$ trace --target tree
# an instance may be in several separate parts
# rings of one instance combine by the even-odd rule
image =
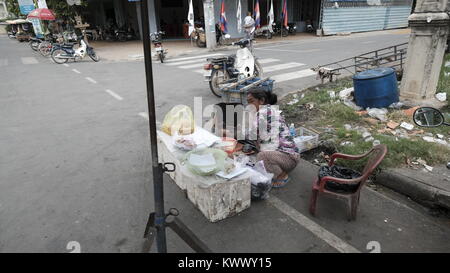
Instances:
[[[78,14],[79,14],[82,9],[82,8],[87,6],[87,2],[86,0],[82,0],[80,5],[75,5],[71,6],[64,0],[46,0],[48,8],[52,10],[55,13],[56,17],[67,19],[68,18],[73,18]]]
[[[6,6],[9,14],[14,15],[16,17],[21,15],[20,12],[19,5],[17,0],[6,0]]]

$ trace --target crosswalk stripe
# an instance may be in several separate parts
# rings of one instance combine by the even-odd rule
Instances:
[[[274,80],[279,83],[280,82],[282,82],[305,77],[316,75],[316,73],[310,69],[307,69],[303,70],[287,73],[277,75],[269,77],[273,80]]]
[[[32,57],[21,57],[21,60],[23,64],[37,64],[38,62],[38,60],[36,58]]]
[[[0,66],[7,66],[8,64],[8,59],[0,59]]]
[[[194,70],[193,72],[201,74],[203,74],[205,70],[201,69],[197,69],[199,70]]]
[[[264,68],[263,66],[263,71],[266,72],[271,72],[286,69],[297,67],[305,65],[306,64],[301,63],[297,63],[293,62],[291,63],[285,63],[277,65],[266,67]]]
[[[203,66],[203,62],[202,64],[200,64],[197,62],[198,63],[188,65],[180,66],[177,68],[185,69],[196,68],[201,67]]]
[[[190,57],[186,57],[182,58],[171,59],[167,61],[167,64],[174,62],[184,61],[189,60],[203,58],[222,55],[224,54],[220,54],[216,53],[214,54],[202,55]]]
[[[266,59],[258,59],[258,62],[261,64],[266,64],[268,63],[280,61],[279,59],[268,58]]]

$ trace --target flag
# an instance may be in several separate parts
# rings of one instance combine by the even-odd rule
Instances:
[[[225,5],[224,0],[222,0],[221,10],[220,19],[220,26],[223,33],[227,33],[227,22],[225,9]]]
[[[238,33],[241,33],[242,31],[242,21],[241,17],[242,13],[241,4],[241,0],[238,0],[237,13],[236,12],[237,22],[237,27]]]
[[[270,9],[268,13],[269,21],[268,27],[271,32],[273,32],[272,27],[272,25],[274,21],[273,3],[273,0],[271,2],[271,4]]]
[[[189,22],[189,31],[188,29],[189,37],[191,34],[194,30],[195,23],[194,22],[194,14],[192,0],[190,0],[189,6],[188,19],[187,19]]]
[[[287,4],[287,0],[284,0],[283,8],[282,11],[283,25],[286,27],[288,27],[288,17]]]
[[[254,10],[255,22],[255,26],[257,29],[260,28],[260,24],[261,20],[260,19],[260,15],[259,0],[256,0],[256,2]]]

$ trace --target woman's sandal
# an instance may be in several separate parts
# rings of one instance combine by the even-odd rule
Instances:
[[[289,181],[290,179],[288,176],[286,179],[282,179],[274,180],[272,182],[272,187],[275,188],[280,188],[284,187]]]

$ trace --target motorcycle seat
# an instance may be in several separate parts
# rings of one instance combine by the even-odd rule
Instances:
[[[224,56],[224,57],[208,58],[207,61],[212,62],[222,62],[227,61],[234,60],[234,57],[232,56]]]

